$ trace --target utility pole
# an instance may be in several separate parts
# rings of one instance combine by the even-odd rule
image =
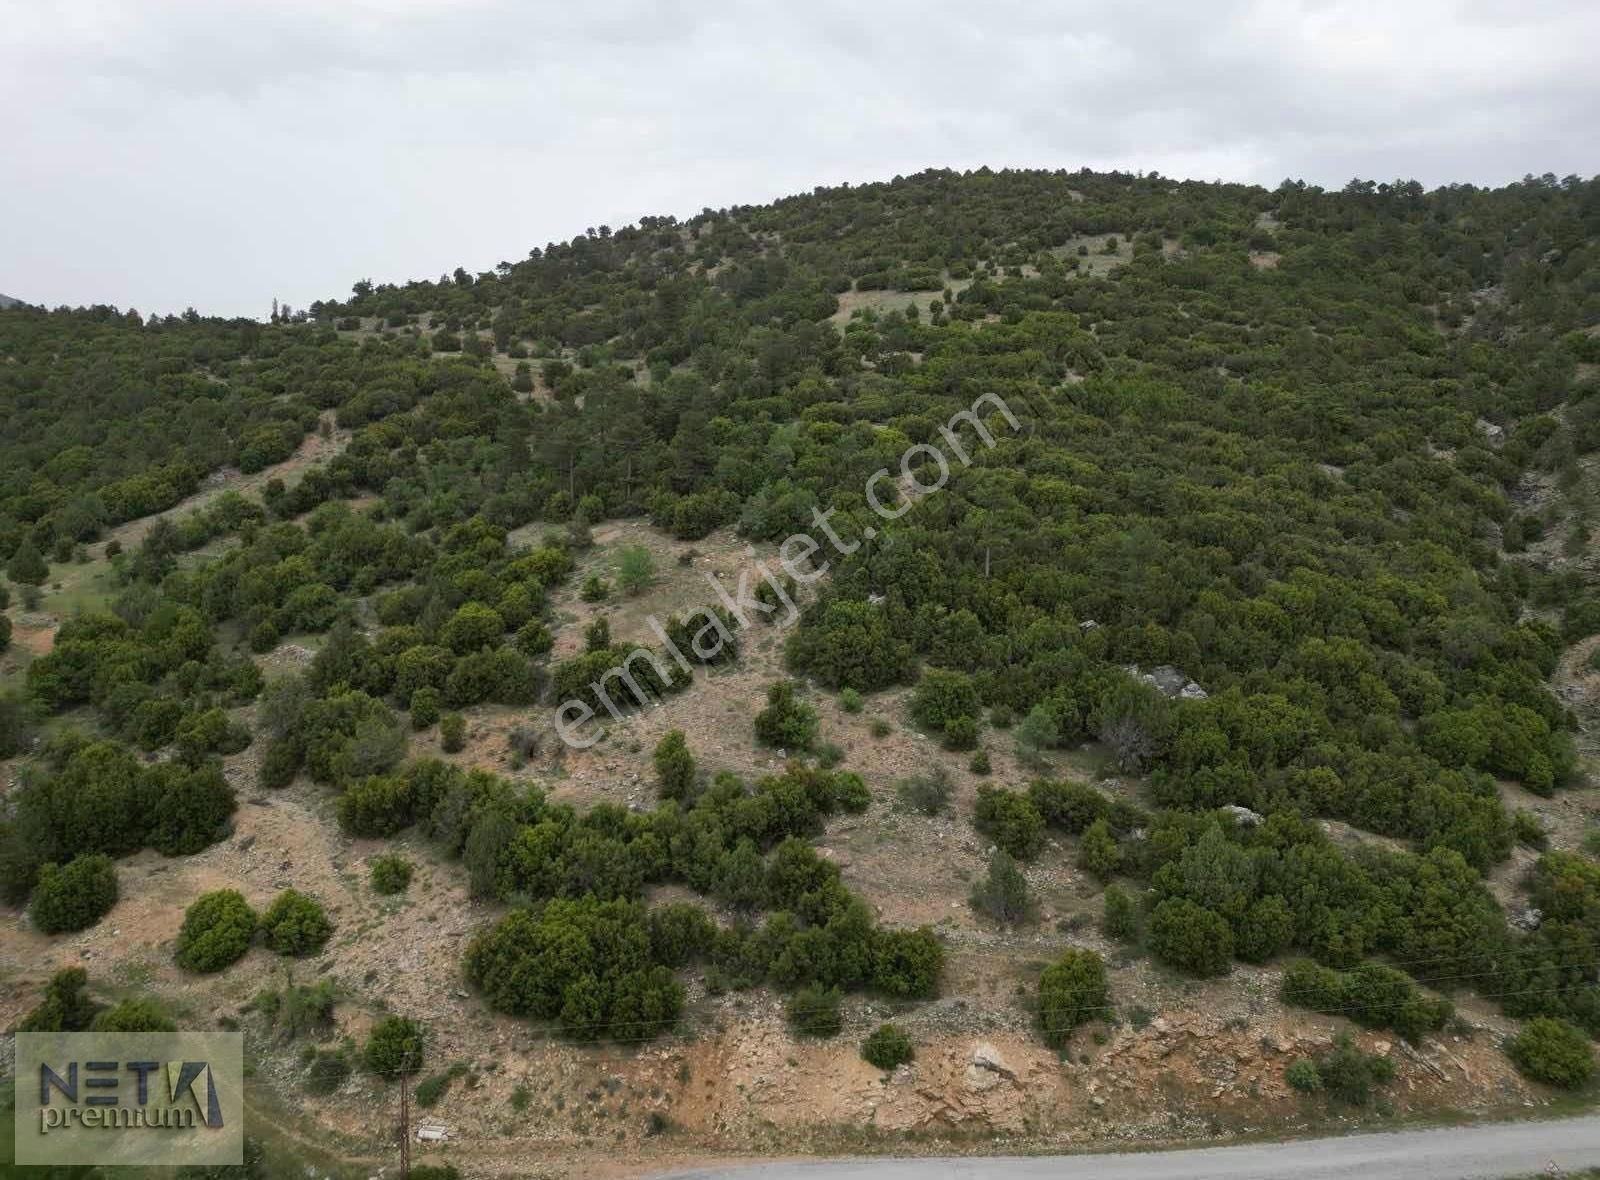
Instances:
[[[398,1126],[400,1149],[400,1180],[408,1180],[410,1169],[409,1097],[406,1073],[402,1071],[399,1075],[400,1099],[400,1113]]]

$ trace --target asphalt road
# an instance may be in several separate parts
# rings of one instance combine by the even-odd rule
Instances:
[[[1073,1180],[1488,1180],[1541,1175],[1553,1164],[1564,1172],[1600,1166],[1600,1116],[1579,1118],[1360,1135],[1317,1140],[1175,1151],[1044,1157],[941,1158],[779,1162],[744,1167],[672,1173],[668,1180]]]

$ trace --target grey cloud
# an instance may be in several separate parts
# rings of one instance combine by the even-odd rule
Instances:
[[[296,305],[344,292],[356,277],[396,280],[523,256],[530,246],[649,214],[768,199],[821,184],[875,179],[930,166],[1116,167],[1272,184],[1287,175],[1335,186],[1354,175],[1500,184],[1528,172],[1595,172],[1597,147],[1590,127],[1600,88],[1589,58],[1600,39],[1600,8],[1580,0],[1531,4],[1481,0],[1165,3],[884,0],[874,4],[591,0],[582,4],[488,0],[358,0],[354,3],[75,0],[49,5],[0,0],[0,101],[10,113],[0,208],[11,231],[0,243],[0,290],[47,303],[105,301],[145,309],[260,314],[274,294]]]

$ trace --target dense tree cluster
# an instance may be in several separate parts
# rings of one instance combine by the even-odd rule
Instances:
[[[178,761],[146,765],[131,751],[113,741],[93,741],[68,731],[50,744],[42,760],[12,794],[10,815],[0,822],[0,888],[9,902],[21,902],[35,887],[46,864],[64,865],[94,853],[116,858],[149,846],[169,856],[198,852],[219,838],[236,805],[235,794],[214,759],[193,767]]]
[[[62,624],[50,652],[30,663],[27,674],[28,693],[44,710],[58,711],[85,704],[94,704],[110,731],[149,752],[183,739],[180,748],[186,759],[195,762],[212,752],[235,752],[249,741],[249,733],[231,726],[226,715],[217,716],[217,707],[242,705],[253,699],[261,687],[261,675],[248,659],[224,656],[214,644],[214,627],[198,612],[141,585],[126,592],[115,602],[117,614],[83,614]]]
[[[670,967],[654,958],[651,923],[642,905],[620,900],[601,902],[591,895],[577,900],[551,900],[537,912],[517,909],[475,939],[467,950],[466,974],[499,1011],[557,1021],[565,1033],[588,1041],[604,1035],[620,1041],[641,1041],[667,1031],[681,1012],[684,994]]]
[[[468,973],[498,1008],[560,1021],[573,1035],[653,1035],[669,1026],[681,1006],[681,989],[670,972],[692,961],[701,961],[740,988],[757,985],[871,988],[901,999],[935,995],[943,963],[943,946],[931,931],[882,929],[864,904],[841,884],[837,866],[819,856],[807,841],[831,813],[867,806],[867,791],[857,775],[795,765],[750,787],[724,773],[688,804],[669,799],[647,814],[601,804],[583,813],[489,774],[422,760],[391,776],[377,776],[349,786],[340,799],[341,822],[362,834],[390,834],[415,824],[463,861],[475,893],[512,902],[519,907],[476,941],[468,957]],[[736,907],[747,918],[721,929],[695,906],[683,905],[647,910],[638,904],[647,885],[677,881]],[[568,953],[579,944],[590,948],[580,962]]]
[[[1323,967],[1307,960],[1297,960],[1285,969],[1280,993],[1286,1002],[1326,1013],[1345,1016],[1370,1027],[1392,1029],[1413,1042],[1420,1040],[1424,1033],[1440,1030],[1454,1013],[1448,1000],[1426,998],[1406,974],[1391,967],[1367,962],[1345,972]]]

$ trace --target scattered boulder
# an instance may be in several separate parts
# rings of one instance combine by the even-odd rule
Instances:
[[[1264,821],[1264,816],[1248,808],[1235,804],[1225,806],[1220,809],[1233,817],[1237,824],[1242,827],[1253,828]]]
[[[1206,699],[1209,695],[1205,689],[1176,667],[1169,665],[1160,665],[1146,671],[1133,664],[1123,668],[1129,675],[1153,686],[1168,698],[1189,699]]]
[[[975,1046],[972,1057],[972,1067],[1015,1081],[1016,1075],[1007,1065],[997,1049],[989,1042],[981,1042]]]

